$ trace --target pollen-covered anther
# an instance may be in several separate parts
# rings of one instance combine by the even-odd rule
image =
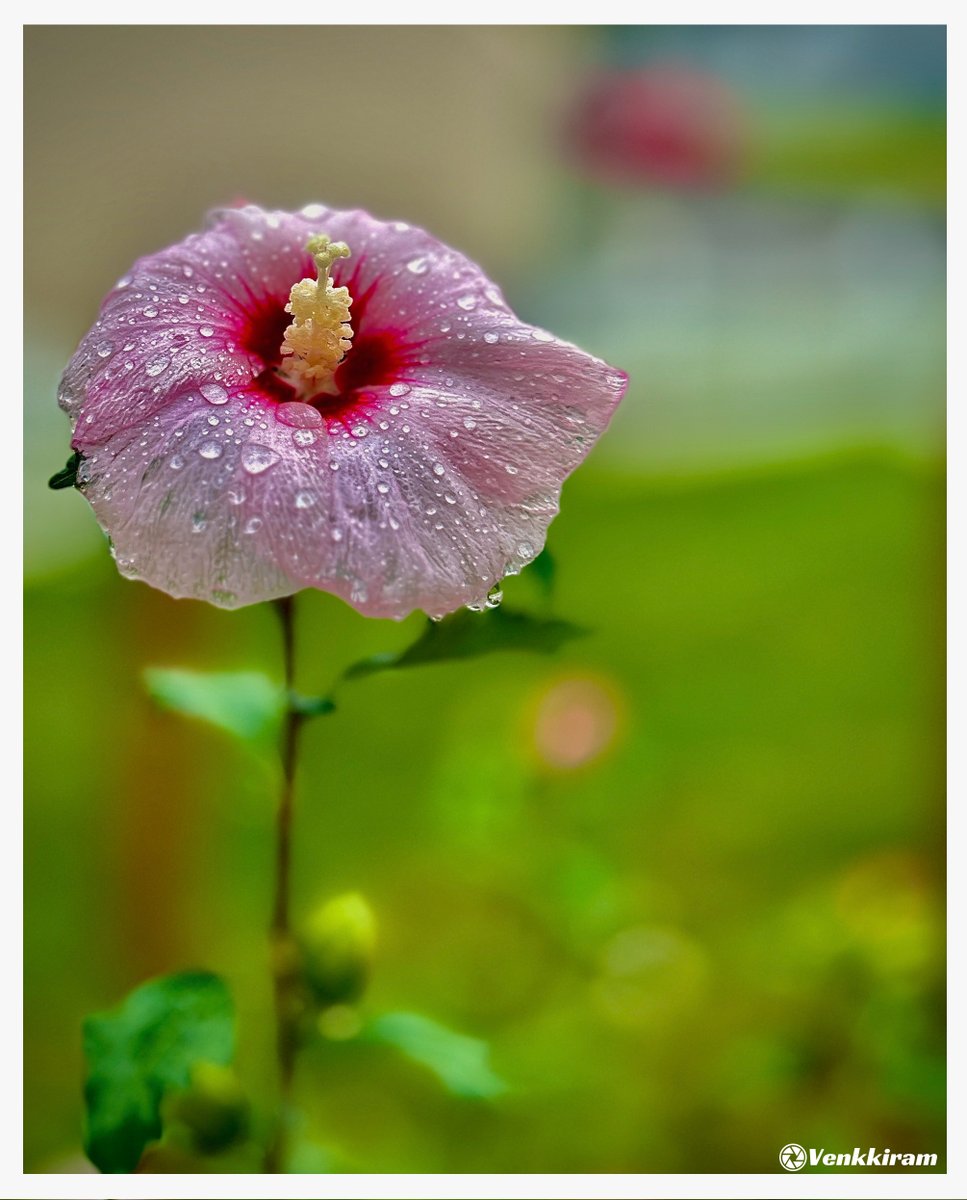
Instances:
[[[329,272],[336,258],[351,256],[350,248],[343,242],[333,242],[323,233],[309,239],[307,250],[315,261],[318,278],[302,280],[291,288],[289,302],[284,309],[294,317],[284,334],[281,371],[288,381],[305,393],[333,391],[333,374],[351,347],[352,330],[349,311],[352,299],[346,286],[334,287]]]

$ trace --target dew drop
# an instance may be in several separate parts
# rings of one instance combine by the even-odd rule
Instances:
[[[111,356],[114,352],[115,348],[114,344],[108,341],[98,346],[96,352],[99,358],[105,359]]]
[[[292,435],[292,441],[298,446],[308,446],[314,444],[315,440],[315,435],[310,429],[296,429]]]
[[[382,495],[387,495],[390,489],[389,485],[381,481],[377,486],[377,491]]]
[[[168,358],[160,357],[150,361],[145,368],[145,372],[148,376],[153,377],[158,376],[167,369],[170,364]]]
[[[268,447],[258,444],[249,444],[242,452],[241,459],[243,468],[251,474],[255,475],[263,473],[279,461],[280,455]]]
[[[445,467],[440,463],[436,463],[433,467],[433,472],[435,476],[442,477],[445,473]]]
[[[244,527],[244,532],[248,534],[254,534],[260,529],[263,523],[262,519],[260,517],[254,516],[247,521]]]
[[[158,314],[158,309],[153,306],[149,306],[144,308],[143,315],[148,318],[155,318]]]
[[[223,452],[222,447],[219,443],[212,441],[208,441],[199,448],[199,453],[202,458],[209,460],[214,460],[220,458]]]
[[[510,464],[505,464],[505,471],[510,475],[516,475],[519,473],[517,467]]]
[[[335,542],[341,542],[343,539],[343,531],[337,527],[331,530],[331,539]]]
[[[295,497],[295,507],[298,509],[307,509],[313,506],[316,502],[317,497],[315,493],[310,491],[299,491]]]
[[[184,466],[184,458],[180,455],[174,455],[169,462],[170,469],[179,470]]]
[[[319,410],[309,404],[296,401],[291,401],[280,404],[275,411],[276,418],[280,423],[299,429],[320,428],[323,424],[323,418]]]
[[[477,423],[474,419],[470,417],[466,417],[463,421],[464,428],[470,431],[476,429]]]
[[[409,393],[410,389],[407,384],[400,382],[396,382],[391,385],[389,389],[390,396],[401,397],[406,395]]]
[[[500,584],[494,584],[488,591],[485,603],[487,609],[492,609],[497,608],[501,603],[503,599],[503,592]]]
[[[499,340],[499,333],[492,331],[487,331],[484,335],[484,341],[489,344],[496,344]]]
[[[227,403],[229,398],[227,390],[221,385],[217,383],[211,382],[200,385],[199,389],[204,399],[210,403],[216,405],[221,405]]]
[[[406,266],[409,271],[415,275],[422,275],[426,273],[428,269],[428,259],[424,256],[419,256],[407,262]]]
[[[214,335],[214,329],[208,325],[204,325],[199,328],[199,332],[202,337],[209,338]]]

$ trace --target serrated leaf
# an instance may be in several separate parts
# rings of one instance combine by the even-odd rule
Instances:
[[[499,608],[485,613],[458,612],[438,622],[430,622],[418,640],[400,653],[376,655],[352,665],[344,672],[343,680],[355,680],[381,671],[476,657],[507,650],[551,653],[570,640],[584,635],[587,631],[569,622]]]
[[[234,1053],[234,1012],[228,989],[220,978],[208,972],[185,972],[150,981],[134,990],[116,1009],[89,1017],[83,1026],[83,1046],[90,1071],[84,1088],[87,1111],[85,1150],[93,1164],[103,1173],[132,1172],[147,1146],[162,1135],[161,1102],[167,1090],[188,1087],[192,1066],[201,1061],[226,1065]]]
[[[427,1017],[414,1013],[400,1012],[382,1015],[371,1022],[360,1035],[363,1039],[392,1046],[409,1058],[431,1070],[450,1093],[466,1098],[490,1099],[508,1090],[508,1085],[489,1066],[489,1047],[486,1042],[454,1031]]]
[[[182,669],[148,668],[144,673],[145,686],[153,699],[163,707],[180,714],[202,720],[246,742],[258,740],[275,732],[285,709],[285,694],[283,689],[266,676],[257,672],[205,673]]]

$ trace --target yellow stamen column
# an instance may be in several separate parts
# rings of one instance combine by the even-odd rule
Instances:
[[[349,311],[352,300],[346,287],[334,287],[328,273],[337,258],[350,256],[350,248],[343,242],[333,242],[323,233],[310,238],[306,250],[313,256],[318,274],[318,279],[304,279],[293,286],[285,310],[294,317],[283,336],[281,373],[306,396],[334,390],[333,375],[351,346],[352,330]]]

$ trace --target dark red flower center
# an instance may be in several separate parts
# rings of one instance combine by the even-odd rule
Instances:
[[[240,338],[241,347],[264,362],[264,368],[255,382],[255,389],[262,399],[275,403],[303,402],[319,409],[330,428],[335,424],[342,426],[366,416],[379,406],[386,386],[405,378],[408,368],[414,365],[418,344],[408,339],[404,330],[380,326],[368,313],[377,284],[358,294],[354,291],[356,272],[347,284],[354,299],[352,310],[353,339],[351,348],[335,372],[336,394],[302,395],[279,371],[282,361],[281,350],[286,330],[292,319],[285,309],[289,295],[265,297],[250,304]]]

